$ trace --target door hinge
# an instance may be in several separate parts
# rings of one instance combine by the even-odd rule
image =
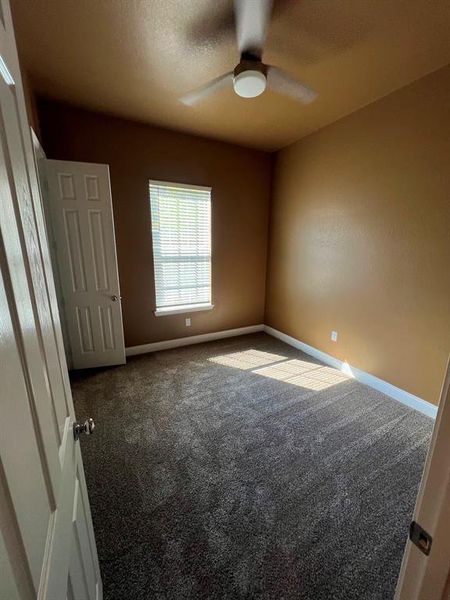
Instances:
[[[432,536],[427,532],[416,522],[412,521],[410,525],[410,529],[409,533],[410,539],[427,557],[430,553],[432,542]]]

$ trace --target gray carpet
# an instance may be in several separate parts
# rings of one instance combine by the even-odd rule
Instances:
[[[126,366],[79,373],[72,380],[77,417],[93,416],[97,424],[95,435],[81,441],[103,579],[105,600],[170,599],[303,599],[311,600],[392,599],[432,426],[432,420],[314,360],[263,333],[135,357]]]

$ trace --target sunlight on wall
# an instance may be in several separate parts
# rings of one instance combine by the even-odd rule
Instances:
[[[354,374],[351,367],[347,361],[345,361],[342,363],[341,370],[342,372],[352,378],[354,378]]]
[[[347,362],[343,364],[342,372],[334,368],[298,359],[290,359],[282,355],[252,349],[211,358],[207,359],[217,364],[242,370],[250,370],[252,373],[312,390],[322,390],[343,382],[352,377],[351,369]]]

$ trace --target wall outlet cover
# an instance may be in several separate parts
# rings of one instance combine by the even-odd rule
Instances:
[[[338,335],[337,331],[332,331],[331,334],[331,339],[333,342],[337,342]]]
[[[186,326],[189,326],[187,327],[191,326],[191,318],[186,318],[185,321]]]

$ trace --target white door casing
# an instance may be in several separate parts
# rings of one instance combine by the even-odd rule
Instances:
[[[441,393],[438,411],[414,512],[413,519],[433,538],[429,555],[426,555],[408,539],[405,549],[395,596],[395,600],[450,600],[445,588],[450,571],[450,356]]]
[[[42,210],[44,217],[44,222],[50,254],[51,263],[53,267],[53,276],[58,304],[63,340],[67,362],[69,370],[73,369],[72,365],[71,350],[69,342],[62,298],[63,298],[61,284],[59,277],[59,271],[57,267],[57,257],[56,248],[50,223],[50,219],[48,194],[48,187],[46,171],[46,162],[47,158],[38,138],[32,127],[31,130],[32,142],[34,154],[36,171],[38,178]]]
[[[108,165],[65,161],[47,160],[46,166],[50,220],[56,246],[56,253],[61,284],[73,369],[125,364],[125,350],[114,229],[109,173]]]
[[[79,444],[73,437],[74,412],[63,346],[56,298],[22,87],[9,5],[6,0],[1,0],[0,21],[0,240],[0,561],[0,599],[93,600],[102,598],[102,585]]]

